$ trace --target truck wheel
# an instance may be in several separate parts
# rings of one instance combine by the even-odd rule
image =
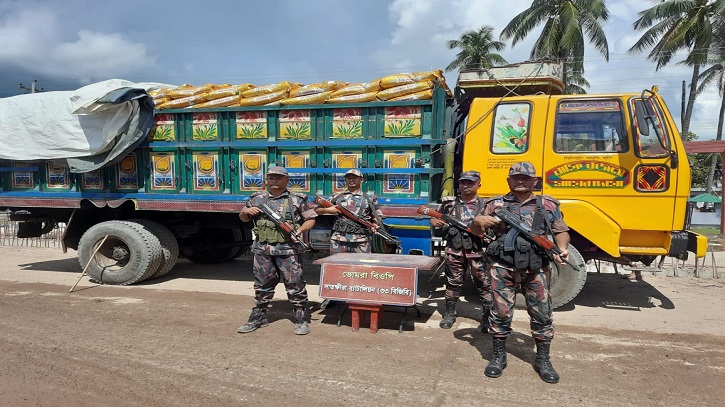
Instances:
[[[172,270],[178,260],[179,252],[179,246],[175,236],[168,228],[161,223],[146,219],[133,219],[132,222],[138,223],[151,233],[156,236],[159,240],[163,257],[160,265],[154,274],[148,278],[152,279],[158,278],[165,275]]]
[[[155,273],[161,262],[162,256],[160,244],[158,238],[136,223],[124,221],[106,221],[93,226],[84,233],[80,240],[78,248],[78,257],[82,268],[91,260],[86,272],[91,278],[104,284],[129,285],[144,280]],[[94,256],[90,258],[96,248],[106,236],[108,236]]]
[[[577,269],[567,264],[563,265],[553,262],[551,262],[550,268],[551,272],[550,285],[550,294],[552,298],[552,305],[553,309],[563,306],[573,300],[579,293],[582,289],[586,281],[587,273],[582,256],[574,246],[569,245],[569,261],[574,264],[581,266]]]
[[[183,256],[194,263],[203,264],[214,264],[226,262],[232,260],[242,251],[242,247],[237,245],[233,245],[234,242],[241,242],[243,239],[242,231],[238,229],[203,229],[186,239],[186,243],[182,249]]]

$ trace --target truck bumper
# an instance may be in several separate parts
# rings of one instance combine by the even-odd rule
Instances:
[[[707,250],[708,240],[709,239],[705,236],[688,230],[688,245],[687,247],[688,251],[695,253],[696,258],[701,258],[705,256]]]

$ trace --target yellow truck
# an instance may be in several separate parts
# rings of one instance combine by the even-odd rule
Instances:
[[[640,262],[649,267],[657,256],[687,257],[688,250],[698,258],[705,256],[708,239],[689,230],[692,207],[688,205],[691,182],[691,171],[678,129],[656,86],[638,93],[564,95],[560,63],[521,63],[480,71],[464,71],[459,74],[453,120],[460,128],[454,136],[460,147],[458,156],[453,155],[453,171],[478,170],[482,175],[482,187],[478,193],[486,198],[509,192],[506,181],[509,165],[519,161],[531,161],[540,177],[539,190],[558,199],[567,224],[571,227],[572,242],[571,259],[582,267],[559,267],[552,271],[552,294],[556,307],[565,304],[577,295],[586,280],[585,262],[592,259],[624,264]]]

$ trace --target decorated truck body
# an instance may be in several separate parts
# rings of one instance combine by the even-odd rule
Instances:
[[[456,174],[469,169],[482,172],[481,197],[506,193],[506,172],[511,163],[524,160],[533,162],[542,178],[540,189],[560,200],[565,217],[572,230],[572,260],[578,267],[556,266],[551,275],[555,307],[571,301],[586,281],[585,260],[597,259],[628,264],[637,260],[649,265],[657,255],[684,257],[690,251],[701,257],[705,252],[706,240],[688,231],[690,172],[684,149],[672,117],[655,89],[639,93],[603,95],[560,95],[563,87],[557,76],[562,65],[551,63],[528,63],[476,72],[461,72],[453,99],[442,80],[431,81],[425,99],[329,102],[251,106],[172,108],[155,111],[153,125],[137,144],[106,165],[82,173],[57,160],[28,160],[0,159],[3,181],[0,193],[0,208],[10,209],[13,219],[20,220],[22,237],[38,236],[60,222],[67,223],[64,246],[78,251],[81,265],[90,263],[89,274],[107,283],[129,284],[168,273],[179,257],[203,263],[225,262],[243,254],[252,239],[250,225],[239,222],[237,213],[252,193],[264,189],[265,170],[272,165],[282,165],[290,171],[290,191],[327,197],[344,189],[344,171],[358,167],[365,176],[364,190],[377,194],[388,231],[400,239],[398,249],[377,238],[374,244],[375,251],[430,255],[439,255],[441,240],[433,235],[427,218],[416,212],[421,205],[435,206],[442,198],[456,194]],[[327,249],[330,223],[323,215],[307,237],[313,249]]]

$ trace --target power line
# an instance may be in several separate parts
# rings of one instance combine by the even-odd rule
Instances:
[[[36,93],[44,91],[44,88],[38,88],[37,85],[37,80],[33,80],[30,86],[31,87],[27,87],[21,83],[19,84],[19,88],[25,90],[27,94],[28,93]]]

